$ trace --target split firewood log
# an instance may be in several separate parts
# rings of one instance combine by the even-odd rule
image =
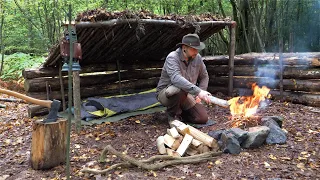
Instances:
[[[181,156],[183,156],[190,145],[193,139],[193,137],[191,135],[187,134],[186,133],[182,141],[182,142],[179,147],[178,146],[177,153]]]
[[[180,142],[181,143],[183,138],[181,136],[181,138],[179,137],[176,139],[171,136],[167,134],[165,134],[164,137],[164,144],[170,148],[174,150],[178,149],[178,147],[180,146]]]
[[[180,135],[175,127],[170,128],[172,129],[167,129],[167,134],[168,134],[174,138],[175,138],[175,139],[179,137]]]
[[[164,136],[159,136],[157,139],[156,144],[157,142],[157,147],[160,154],[166,154],[166,150],[164,142]]]
[[[170,126],[175,127],[178,131],[180,133],[183,135],[188,134],[192,136],[194,138],[202,142],[214,150],[218,150],[219,148],[219,146],[216,140],[210,136],[191,126],[187,125],[180,121],[176,120],[175,120],[170,123]]]

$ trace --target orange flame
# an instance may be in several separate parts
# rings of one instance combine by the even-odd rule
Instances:
[[[255,82],[252,86],[253,94],[252,96],[241,96],[230,99],[228,102],[230,105],[230,111],[232,116],[235,117],[249,117],[253,116],[256,112],[259,106],[260,102],[266,100],[264,99],[269,98],[269,95],[270,89],[265,86],[264,85],[261,89]]]

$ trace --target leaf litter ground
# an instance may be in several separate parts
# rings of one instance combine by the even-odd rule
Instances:
[[[137,159],[146,159],[157,154],[156,142],[157,136],[164,135],[169,126],[166,119],[166,115],[162,112],[146,115],[141,115],[125,119],[119,122],[83,127],[81,133],[77,134],[72,125],[71,148],[71,179],[196,179],[270,179],[274,178],[289,179],[320,179],[320,109],[306,106],[289,103],[272,102],[268,107],[260,111],[259,115],[266,116],[270,115],[285,117],[283,127],[288,133],[287,143],[283,145],[265,145],[256,149],[243,149],[239,155],[222,154],[211,161],[196,164],[178,165],[165,168],[159,171],[148,171],[136,168],[130,168],[116,169],[104,175],[92,175],[80,172],[82,168],[87,167],[99,169],[104,169],[116,163],[123,161],[112,155],[108,155],[105,163],[98,163],[99,156],[106,145],[111,145],[117,150]],[[65,166],[61,165],[49,170],[32,170],[29,163],[31,144],[32,124],[37,118],[27,118],[27,104],[8,102],[0,102],[7,105],[7,109],[0,109],[0,179],[14,180],[19,179],[65,179]],[[225,128],[230,114],[228,110],[220,107],[208,107],[209,115],[218,123],[212,126],[203,128],[200,131],[207,132],[213,130]],[[0,97],[8,97],[1,93]]]

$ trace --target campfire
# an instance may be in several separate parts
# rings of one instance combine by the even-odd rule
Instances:
[[[270,89],[265,86],[259,87],[255,82],[252,86],[253,96],[241,96],[233,98],[227,101],[214,97],[211,98],[211,102],[219,105],[223,107],[229,107],[231,115],[229,121],[225,123],[232,127],[229,129],[223,129],[211,131],[207,134],[191,126],[177,120],[170,123],[171,129],[167,129],[167,134],[158,137],[157,142],[157,146],[160,154],[166,154],[178,157],[186,156],[191,156],[211,151],[220,151],[233,154],[239,154],[243,148],[247,149],[256,148],[264,144],[281,144],[286,143],[286,132],[282,130],[282,124],[283,118],[275,116],[258,116],[257,113],[262,102],[270,98]]]
[[[240,127],[244,128],[258,125],[260,120],[261,120],[261,117],[257,116],[256,115],[259,106],[261,102],[265,101],[268,98],[270,98],[270,89],[265,86],[259,87],[255,82],[252,86],[253,95],[251,96],[241,96],[235,97],[229,100],[228,102],[230,106],[230,112],[231,114],[230,121],[226,122],[229,124],[233,127]]]

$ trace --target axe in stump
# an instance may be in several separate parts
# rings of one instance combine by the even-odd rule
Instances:
[[[57,100],[52,100],[54,101],[48,100],[41,100],[30,97],[17,92],[12,91],[0,88],[0,93],[2,93],[19,98],[31,103],[46,107],[50,109],[47,118],[42,122],[46,123],[51,122],[55,122],[58,118],[58,112],[60,108],[61,102]]]

